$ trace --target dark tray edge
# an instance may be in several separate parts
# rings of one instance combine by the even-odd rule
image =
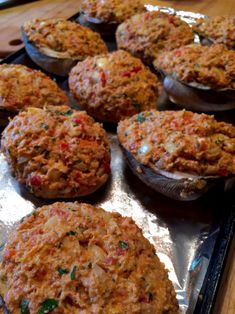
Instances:
[[[200,291],[199,295],[194,312],[196,314],[209,314],[213,311],[215,304],[216,297],[218,293],[225,268],[228,256],[231,246],[233,238],[235,227],[235,215],[234,206],[233,204],[228,213],[225,217],[221,225],[216,241],[212,256],[209,263],[207,272],[203,282],[203,285]]]

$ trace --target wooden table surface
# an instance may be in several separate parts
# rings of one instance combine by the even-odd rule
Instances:
[[[0,10],[0,57],[6,56],[8,54],[17,50],[23,46],[18,44],[20,37],[20,33],[19,29],[23,22],[31,18],[38,17],[68,17],[79,11],[80,0],[76,1],[72,0],[55,0],[51,1],[47,0],[41,0],[11,8],[2,10]],[[176,1],[170,0],[161,1],[153,0],[148,1],[143,1],[146,3],[170,7],[183,10],[203,13],[211,16],[216,15],[231,14],[235,15],[235,0],[180,0]],[[235,284],[235,257],[234,253],[235,247],[235,240],[234,240],[230,251],[218,296],[217,297],[214,313],[223,314],[235,314],[235,291],[233,288]]]

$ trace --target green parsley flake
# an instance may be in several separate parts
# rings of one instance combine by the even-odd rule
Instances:
[[[41,303],[41,306],[38,312],[38,314],[45,314],[51,312],[56,308],[58,307],[58,303],[59,303],[57,300],[53,299],[46,299],[45,301]]]
[[[77,268],[77,266],[74,266],[71,272],[70,276],[71,280],[75,280],[75,276]]]
[[[218,145],[224,144],[222,143],[225,141],[222,140],[218,139],[214,142]]]
[[[122,241],[120,240],[118,244],[119,246],[120,247],[125,250],[127,250],[129,246],[128,247],[128,242],[126,241]]]
[[[58,267],[57,269],[58,273],[62,276],[62,275],[70,273],[69,272],[69,270],[61,268],[62,267]]]
[[[49,126],[45,123],[41,123],[40,126],[42,128],[45,130],[48,130],[49,128]]]
[[[144,113],[139,113],[141,114],[138,114],[137,118],[137,122],[141,123],[145,121]]]
[[[22,299],[20,305],[21,312],[19,313],[24,314],[30,314],[29,307],[29,301],[24,299]]]
[[[66,233],[66,235],[71,236],[69,235],[74,236],[78,233],[72,230]]]
[[[64,113],[62,114],[65,116],[71,116],[73,114],[73,110],[71,109],[68,110]]]

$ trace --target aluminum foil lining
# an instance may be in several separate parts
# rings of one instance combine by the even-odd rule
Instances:
[[[181,313],[193,313],[205,276],[214,247],[219,228],[219,219],[214,217],[215,204],[208,196],[193,202],[180,202],[168,199],[150,189],[131,173],[124,159],[114,132],[108,130],[112,153],[112,176],[106,185],[91,196],[79,200],[100,206],[108,211],[116,211],[125,216],[131,216],[142,230],[145,236],[155,247],[159,257],[169,271],[169,277],[173,283],[176,291]],[[6,161],[2,153],[0,153],[0,247],[3,247],[8,235],[20,219],[31,212],[35,208],[52,202],[36,198],[32,195],[12,177]],[[165,8],[147,5],[147,10],[159,10],[179,16],[191,25],[197,19],[205,16],[196,13],[179,11],[169,8]],[[66,82],[63,86],[67,86]]]
[[[187,22],[191,27],[198,19],[203,18],[209,18],[206,15],[198,13],[186,11],[176,10],[172,8],[159,6],[152,5],[146,4],[145,6],[148,11],[160,11],[169,14],[175,15],[179,17],[184,21]],[[195,35],[195,40],[194,38],[195,43],[199,43],[200,42],[199,37],[196,33]]]

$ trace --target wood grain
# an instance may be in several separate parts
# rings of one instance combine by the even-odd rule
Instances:
[[[80,1],[68,0],[55,0],[51,1],[47,0],[43,0],[0,11],[0,44],[0,57],[8,54],[19,49],[22,45],[15,46],[9,45],[10,41],[20,38],[20,26],[27,20],[37,17],[68,17],[79,11]],[[180,0],[176,1],[170,0],[163,1],[151,0],[148,1],[144,0],[144,3],[147,3],[161,6],[172,7],[179,10],[198,12],[208,15],[214,16],[217,15],[227,15],[225,14],[235,15],[235,0]],[[235,284],[235,239],[234,239],[227,262],[225,271],[223,275],[223,279],[220,287],[215,306],[214,313],[219,314],[235,314],[235,291],[233,288]]]
[[[214,311],[215,314],[234,314],[235,312],[235,293],[234,289],[235,279],[235,237],[234,237],[230,250],[226,265],[224,272],[222,281],[219,288],[219,292],[217,298],[215,306]]]
[[[80,1],[66,0],[56,0],[52,1],[48,0],[44,0],[40,1],[36,1],[31,3],[0,11],[0,43],[1,41],[0,50],[0,57],[5,56],[19,49],[24,46],[21,44],[16,46],[9,44],[13,41],[17,40],[21,38],[20,31],[20,27],[24,22],[33,18],[48,17],[63,17],[67,18],[79,11]]]

